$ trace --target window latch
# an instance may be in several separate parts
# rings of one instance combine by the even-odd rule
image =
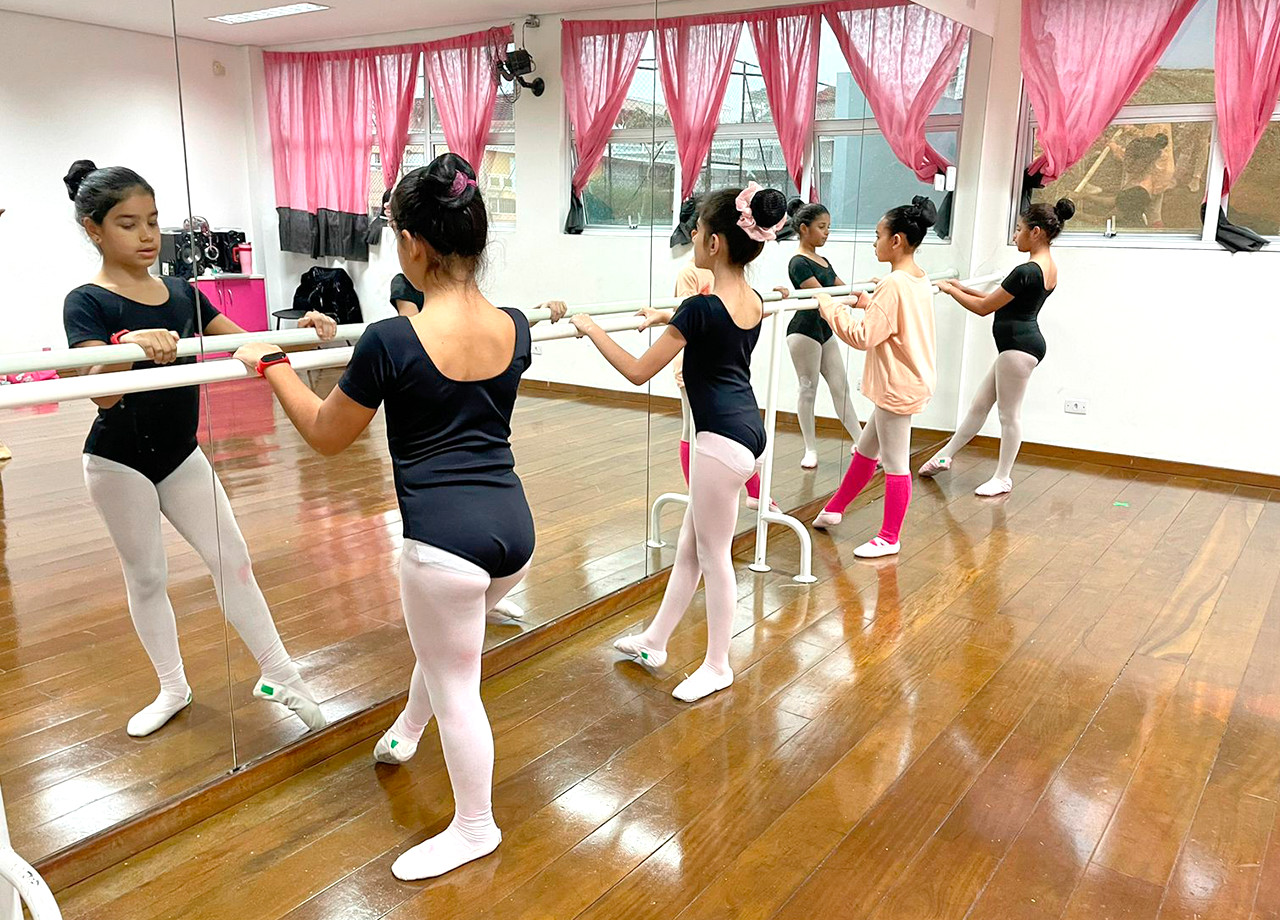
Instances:
[[[1107,220],[1104,235],[1107,238],[1112,238],[1116,236],[1116,232],[1114,224],[1114,218],[1110,216]]]

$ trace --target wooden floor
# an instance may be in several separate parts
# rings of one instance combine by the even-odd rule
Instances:
[[[799,588],[781,569],[761,577],[740,566],[734,688],[692,707],[676,703],[669,691],[699,660],[704,638],[699,599],[671,644],[669,664],[657,679],[616,657],[609,644],[653,612],[653,603],[625,612],[485,682],[497,748],[495,810],[506,839],[496,854],[431,883],[402,884],[388,872],[395,854],[445,827],[453,810],[437,739],[430,733],[410,766],[375,768],[364,743],[60,895],[68,919],[355,920],[461,917],[648,920],[780,918],[964,918],[990,920],[1280,917],[1280,591],[1280,504],[1266,491],[1054,460],[1023,462],[1011,497],[980,501],[970,493],[991,473],[992,455],[970,450],[943,479],[917,482],[900,559],[873,564],[854,561],[851,549],[879,526],[879,486],[854,506],[836,535],[815,540],[819,584]],[[773,543],[779,561],[795,550],[784,533]]]
[[[0,476],[0,777],[14,842],[27,858],[35,860],[269,752],[303,734],[304,726],[282,709],[251,699],[256,663],[219,614],[211,577],[196,553],[166,526],[171,593],[195,704],[157,734],[141,740],[126,737],[124,722],[155,694],[155,676],[130,624],[117,554],[84,490],[80,455],[93,408],[68,404],[2,414],[0,428],[16,455]],[[401,619],[396,564],[401,532],[381,418],[353,448],[336,458],[321,458],[303,444],[262,385],[250,382],[209,388],[202,439],[231,498],[280,633],[332,721],[404,692],[412,662]],[[526,395],[519,400],[513,438],[519,468],[537,521],[539,544],[531,576],[514,597],[528,609],[525,623],[489,627],[490,647],[634,582],[669,561],[668,552],[644,548],[649,496],[683,488],[676,449],[679,415],[648,413],[646,405],[608,400]],[[779,438],[779,499],[791,508],[834,488],[846,446],[836,437],[825,438],[823,470],[815,474],[797,469],[802,447],[798,433],[784,431]],[[671,540],[680,518],[675,510],[666,516]]]

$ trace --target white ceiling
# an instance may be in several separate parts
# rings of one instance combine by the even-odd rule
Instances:
[[[173,0],[172,10],[169,0],[0,0],[1,9],[156,34],[172,35],[175,15],[178,35],[215,42],[264,46],[328,40],[507,19],[518,21],[531,12],[549,12],[530,8],[528,0],[318,0],[330,10],[237,25],[209,22],[207,17],[282,5],[290,0]],[[577,12],[627,5],[627,0],[554,0],[555,12]]]

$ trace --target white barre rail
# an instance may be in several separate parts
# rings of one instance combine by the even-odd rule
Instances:
[[[37,371],[78,369],[100,365],[124,364],[147,359],[144,350],[133,343],[17,353],[0,356],[0,375],[13,375]],[[177,352],[179,358],[233,352],[244,344],[267,342],[283,347],[319,345],[321,340],[312,328],[195,337],[179,340]],[[673,309],[682,301],[676,297],[654,301],[631,301],[585,304],[570,308],[567,315],[585,313],[600,316],[634,313],[642,308]],[[335,340],[353,342],[361,337],[368,324],[340,324]],[[526,311],[531,323],[551,319],[549,310],[536,308]],[[858,284],[820,289],[833,296],[849,295]],[[767,303],[782,300],[781,294],[772,291],[762,296]],[[929,275],[933,279],[955,276],[955,272],[949,271]],[[807,289],[806,295],[811,296],[819,291]]]

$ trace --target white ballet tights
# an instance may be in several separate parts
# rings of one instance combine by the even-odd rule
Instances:
[[[187,702],[190,690],[185,677],[173,608],[167,594],[167,561],[161,527],[162,514],[200,556],[213,575],[218,599],[226,615],[258,662],[265,679],[301,688],[299,672],[282,644],[266,602],[253,574],[248,550],[224,490],[202,451],[197,448],[173,473],[157,484],[129,466],[90,454],[83,457],[86,484],[90,498],[109,531],[122,564],[130,613],[137,633],[160,679],[161,691],[150,717],[153,732]]]
[[[951,459],[979,433],[993,406],[997,406],[1001,429],[999,456],[996,479],[1009,480],[1022,443],[1021,408],[1030,377],[1039,362],[1034,356],[1022,351],[1008,350],[999,354],[975,395],[968,412],[951,439],[935,457]]]
[[[527,575],[528,565],[513,575],[493,579],[480,567],[446,551],[407,539],[401,554],[400,577],[405,624],[417,660],[410,683],[409,702],[394,728],[416,745],[433,714],[437,721],[445,760],[454,796],[455,816],[447,830],[403,853],[392,866],[393,873],[403,881],[436,877],[495,850],[502,836],[494,821],[491,804],[494,747],[492,732],[480,695],[481,663],[487,613]]]
[[[674,696],[690,702],[730,685],[733,678],[728,656],[737,592],[732,560],[732,541],[736,527],[740,492],[755,470],[755,459],[744,445],[714,433],[699,432],[696,440],[697,461],[694,465],[690,485],[690,499],[677,544],[676,557],[662,602],[653,620],[637,640],[641,646],[659,651],[665,659],[666,645],[690,603],[701,579],[704,583],[708,634],[707,650],[703,665],[675,690]]]
[[[855,444],[861,434],[861,426],[849,390],[845,365],[841,357],[837,341],[834,337],[822,344],[808,336],[797,333],[787,336],[787,344],[799,382],[799,393],[797,412],[806,452],[816,452],[818,448],[815,413],[819,376],[826,381],[839,418]]]

